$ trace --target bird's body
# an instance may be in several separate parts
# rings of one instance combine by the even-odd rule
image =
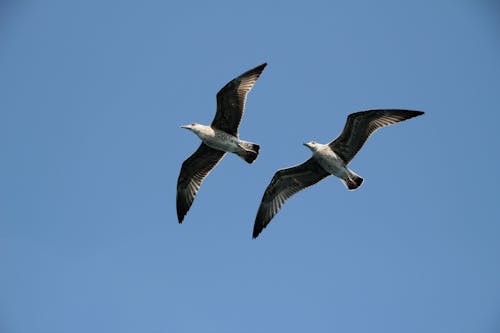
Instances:
[[[344,162],[328,145],[317,143],[311,146],[313,156],[322,168],[327,172],[340,178],[345,178],[348,174],[348,170]]]
[[[220,150],[226,152],[231,152],[233,153],[237,151],[239,142],[240,141],[237,137],[220,130],[218,130],[210,126],[203,125],[199,125],[199,130],[193,131],[205,144],[214,149]]]
[[[315,161],[328,173],[337,177],[342,180],[349,190],[353,190],[360,186],[363,180],[351,170],[347,166],[344,160],[327,144],[322,144],[314,142],[305,143],[304,145],[311,149]]]
[[[247,153],[252,151],[252,147],[248,145],[256,145],[256,144],[241,140],[235,136],[218,129],[211,126],[204,125],[198,124],[188,125],[182,127],[187,128],[192,130],[203,142],[205,144],[211,148],[224,152],[234,153],[239,156],[243,158],[245,157]]]
[[[328,144],[321,144],[313,141],[303,144],[311,150],[313,156],[303,163],[295,166],[277,171],[265,191],[256,216],[253,233],[253,238],[257,237],[279,211],[287,199],[303,189],[315,184],[328,176],[333,175],[342,180],[349,190],[354,190],[362,184],[363,179],[347,167],[350,162],[361,148],[370,135],[378,129],[402,121],[424,114],[420,111],[392,109],[386,110],[370,110],[353,113],[348,116],[345,126],[340,136]]]
[[[202,140],[200,147],[187,159],[183,162],[179,176],[177,186],[176,205],[179,224],[181,223],[191,206],[203,180],[220,161],[228,151],[241,157],[248,163],[253,163],[257,157],[260,149],[259,145],[239,139],[238,129],[245,107],[247,95],[259,77],[266,65],[265,63],[244,73],[227,83],[217,94],[217,111],[211,125],[203,125],[195,123],[181,127],[191,130]]]

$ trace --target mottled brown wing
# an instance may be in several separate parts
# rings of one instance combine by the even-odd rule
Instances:
[[[388,109],[382,110],[370,110],[353,113],[348,116],[346,124],[340,136],[333,141],[329,143],[330,148],[338,154],[343,159],[346,164],[350,162],[357,153],[362,147],[370,135],[374,133],[377,129],[418,116],[424,114],[424,112],[410,110]]]
[[[267,64],[265,63],[242,74],[225,85],[217,94],[217,109],[215,117],[211,125],[216,128],[236,136],[238,135],[238,128],[244,111],[247,94],[252,88],[266,66]]]
[[[278,170],[265,190],[261,203],[256,216],[253,232],[253,238],[256,238],[265,227],[269,224],[271,220],[279,211],[287,199],[303,189],[315,184],[329,175],[312,157],[310,159],[299,165],[285,169]]]
[[[183,162],[179,176],[177,186],[176,205],[179,224],[183,222],[184,217],[190,208],[199,189],[204,179],[223,157],[225,153],[221,151],[213,149],[202,143],[198,149],[187,159]]]

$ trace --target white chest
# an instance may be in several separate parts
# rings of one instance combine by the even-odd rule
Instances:
[[[318,162],[325,170],[331,174],[338,176],[342,175],[347,171],[346,166],[343,160],[334,152],[327,146],[314,152],[313,155]]]
[[[204,143],[210,147],[219,150],[229,152],[233,152],[237,151],[238,147],[238,138],[235,137],[222,131],[216,130],[208,126],[204,130],[198,133],[197,134]]]

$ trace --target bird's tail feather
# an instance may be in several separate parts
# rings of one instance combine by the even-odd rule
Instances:
[[[352,171],[350,170],[348,171],[350,171],[346,179],[341,179],[349,190],[354,190],[358,188],[363,182],[363,178],[358,175]]]
[[[236,153],[236,154],[242,158],[248,163],[253,163],[257,157],[259,152],[260,146],[257,144],[251,142],[241,141],[239,146],[243,149]]]

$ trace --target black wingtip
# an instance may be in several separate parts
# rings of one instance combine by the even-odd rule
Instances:
[[[257,71],[262,72],[267,65],[267,62],[265,62],[260,65],[256,66],[253,70]]]
[[[414,116],[419,116],[425,114],[425,112],[417,110],[407,110],[410,111],[416,115]]]
[[[181,205],[179,201],[179,198],[177,198],[177,205],[176,209],[177,211],[178,223],[181,225],[187,213],[187,210],[190,208],[188,207],[187,209]]]
[[[392,112],[390,111],[401,113],[399,114],[405,118],[404,120],[410,119],[415,117],[423,115],[425,112],[417,110],[403,109],[387,109],[387,111]]]
[[[260,230],[254,226],[253,235],[252,234],[252,239],[256,239],[259,235],[262,230],[261,228]]]
[[[266,227],[269,222],[269,220],[266,224],[266,220],[265,220],[261,217],[263,216],[259,208],[254,224],[252,238],[255,239],[260,235],[260,234]]]
[[[425,114],[425,112],[417,110],[407,110],[411,112],[411,113],[408,117],[407,119],[409,119],[420,116],[424,114]]]

